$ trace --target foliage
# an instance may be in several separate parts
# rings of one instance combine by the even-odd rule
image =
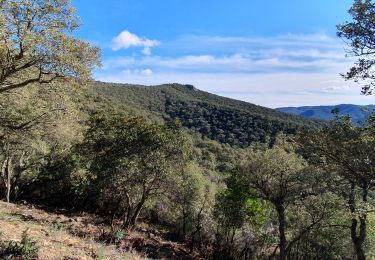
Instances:
[[[1,0],[0,3],[0,76],[0,93],[28,86],[33,83],[47,84],[57,79],[74,77],[84,79],[89,78],[94,67],[99,64],[99,49],[91,46],[90,44],[72,36],[72,33],[79,27],[79,20],[70,4],[70,1],[50,0],[43,1],[39,0],[22,1],[18,0]]]
[[[215,257],[219,259],[235,259],[245,257],[245,258],[254,257],[255,250],[255,246],[258,242],[256,237],[261,234],[257,233],[260,227],[264,226],[268,219],[268,207],[263,201],[250,197],[245,183],[240,179],[235,172],[225,180],[227,188],[219,191],[215,201],[215,207],[213,211],[213,216],[218,226],[217,231],[215,245]]]
[[[72,142],[76,142],[79,136],[76,131],[80,129],[78,122],[76,106],[74,102],[69,96],[71,92],[65,92],[62,88],[48,87],[31,86],[26,89],[15,90],[12,95],[8,93],[0,95],[0,100],[4,105],[0,108],[3,117],[0,124],[0,162],[2,166],[0,178],[0,190],[5,192],[7,200],[16,199],[22,195],[22,191],[28,186],[32,185],[36,180],[37,174],[44,165],[47,164],[50,158],[55,158],[60,155],[69,153]]]
[[[168,189],[169,181],[183,169],[185,161],[184,141],[181,129],[175,122],[163,125],[151,124],[141,117],[128,117],[121,114],[106,115],[98,112],[90,118],[89,126],[83,142],[77,149],[88,166],[88,170],[93,174],[93,194],[97,194],[98,203],[107,210],[112,210],[114,215],[119,214],[123,222],[122,227],[126,229],[135,226],[138,216],[144,205],[149,199],[162,193]]]
[[[192,88],[187,85],[181,85],[175,84],[150,87],[102,83],[97,83],[94,87],[94,91],[98,93],[103,97],[109,98],[112,102],[124,106],[131,107],[136,111],[149,112],[153,118],[179,119],[184,126],[200,134],[204,137],[220,142],[239,147],[246,147],[253,143],[260,142],[268,142],[270,138],[275,138],[278,133],[282,132],[290,134],[296,132],[298,128],[308,125],[313,126],[321,124],[319,120],[310,120],[269,109],[244,102],[218,96]]]
[[[318,228],[335,213],[336,209],[334,199],[329,196],[325,191],[325,187],[320,182],[321,175],[317,169],[310,167],[305,159],[295,153],[295,145],[289,140],[281,136],[270,149],[263,146],[249,149],[242,159],[239,163],[232,176],[235,180],[237,190],[243,191],[242,198],[233,200],[238,202],[250,199],[258,199],[271,206],[274,217],[277,224],[265,238],[270,236],[274,236],[277,229],[278,243],[273,247],[274,255],[279,248],[279,259],[285,259],[293,252],[293,248],[297,245],[300,240],[314,230]],[[259,215],[259,203],[252,203],[253,209],[253,214]],[[237,218],[242,215],[236,214]],[[267,240],[262,243],[267,243]]]
[[[354,126],[351,122],[350,117],[337,116],[335,120],[328,126],[318,131],[304,131],[298,139],[306,155],[310,158],[310,162],[319,166],[325,170],[331,183],[328,187],[339,196],[347,203],[347,213],[350,217],[350,228],[352,240],[358,259],[365,259],[365,251],[364,246],[367,239],[367,222],[368,214],[371,214],[373,206],[372,196],[370,194],[373,189],[375,177],[374,172],[375,163],[374,150],[375,144],[374,131],[375,127],[374,122],[374,118],[370,118],[362,127]]]
[[[113,239],[114,237],[114,242],[117,243],[123,239],[125,237],[126,233],[124,230],[121,229],[117,230],[114,234]]]
[[[348,54],[359,59],[356,62],[344,76],[345,79],[352,80],[356,82],[362,81],[364,84],[362,87],[362,94],[372,94],[374,86],[374,82],[375,76],[373,67],[375,63],[375,55],[374,57],[375,43],[374,31],[375,27],[374,19],[375,11],[375,4],[370,0],[355,0],[352,7],[350,8],[349,13],[352,19],[337,26],[338,30],[337,35],[347,41],[349,47]]]
[[[52,225],[52,229],[57,231],[62,230],[66,227],[65,226],[63,223],[59,222],[53,222]]]
[[[9,242],[8,246],[5,248],[3,252],[1,252],[0,256],[7,257],[15,257],[20,256],[24,259],[33,259],[36,255],[38,251],[38,244],[32,239],[30,237],[27,232],[27,230],[23,230],[21,238],[21,241],[18,243],[14,241]]]
[[[208,259],[242,259],[274,257],[281,259],[343,259],[356,253],[359,260],[371,255],[374,232],[370,226],[373,221],[375,156],[375,119],[371,118],[363,125],[352,125],[349,117],[338,117],[329,125],[315,120],[308,120],[244,102],[221,97],[197,90],[194,86],[173,84],[151,87],[96,82],[90,88],[80,88],[82,80],[89,78],[92,68],[98,64],[99,50],[71,35],[78,26],[78,19],[69,1],[47,0],[0,0],[0,59],[0,190],[7,200],[27,199],[38,203],[99,213],[112,225],[113,236],[109,239],[117,243],[136,227],[139,219],[166,230],[169,238],[185,244],[189,249]],[[360,25],[373,26],[369,20],[374,8],[372,2],[357,0],[350,11],[355,21],[339,26],[339,36],[353,40],[353,54],[368,57],[348,74],[347,78],[371,77],[371,47],[366,37],[372,37],[370,27],[358,30]],[[38,245],[24,231],[21,243],[10,243],[11,255],[36,255]],[[59,231],[64,226],[56,221],[51,228]],[[302,126],[304,131],[297,133]]]

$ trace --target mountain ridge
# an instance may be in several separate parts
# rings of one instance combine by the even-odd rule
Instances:
[[[341,115],[347,115],[351,116],[354,123],[359,123],[364,120],[368,115],[374,111],[375,107],[374,105],[366,105],[344,104],[340,104],[336,105],[322,105],[316,106],[284,107],[276,108],[277,111],[288,113],[301,116],[307,118],[311,118],[325,120],[331,120],[334,116],[332,112],[336,108],[340,116]]]

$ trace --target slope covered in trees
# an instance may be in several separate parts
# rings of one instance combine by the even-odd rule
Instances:
[[[317,120],[310,120],[280,112],[274,110],[249,103],[222,97],[199,90],[190,85],[170,84],[150,87],[133,85],[96,82],[93,89],[96,93],[112,102],[142,113],[148,112],[157,118],[172,119],[179,119],[182,125],[199,133],[203,136],[221,143],[225,143],[241,147],[245,147],[254,142],[265,142],[273,138],[280,132],[291,134],[296,133],[297,129],[303,126],[315,126],[322,123]]]

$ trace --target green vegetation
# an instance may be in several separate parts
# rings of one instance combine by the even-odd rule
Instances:
[[[7,245],[2,245],[2,247],[0,251],[0,256],[9,259],[17,257],[22,257],[22,259],[34,259],[38,250],[38,246],[37,242],[33,241],[30,237],[27,232],[27,230],[23,230],[20,242],[12,241]]]
[[[349,56],[358,58],[357,60],[347,73],[343,75],[346,80],[352,80],[363,83],[362,90],[362,94],[371,95],[375,84],[374,81],[375,77],[374,70],[374,52],[375,48],[374,41],[374,23],[373,19],[375,12],[375,4],[370,0],[354,0],[353,6],[350,8],[349,13],[352,19],[351,21],[348,21],[337,26],[338,29],[337,36],[344,39],[348,46],[348,52]]]
[[[119,245],[143,224],[155,229],[147,235],[152,238],[159,235],[185,246],[185,254],[210,259],[258,259],[275,257],[279,259],[366,259],[373,251],[374,231],[370,223],[374,221],[375,121],[373,116],[360,126],[353,125],[350,118],[336,115],[335,120],[326,124],[286,114],[258,106],[213,95],[196,89],[192,86],[175,84],[150,87],[113,84],[97,82],[83,87],[94,65],[98,65],[98,50],[66,33],[77,27],[75,14],[68,1],[1,0],[0,41],[8,43],[0,46],[0,62],[4,62],[0,72],[0,166],[0,190],[2,198],[8,202],[29,201],[43,205],[96,213],[112,230],[103,232],[96,238],[101,242]],[[37,253],[36,243],[24,232],[21,242],[2,247],[2,252],[31,257]],[[356,1],[351,14],[372,12],[373,8],[369,1]],[[55,222],[51,228],[56,231],[66,228],[63,223]],[[348,24],[338,28],[347,32],[352,25]],[[40,26],[26,26],[36,21]],[[142,246],[142,239],[138,239],[138,248]]]
[[[296,132],[298,128],[308,125],[313,126],[317,126],[323,123],[317,120],[309,120],[299,117],[278,112],[271,109],[231,99],[218,96],[205,92],[196,89],[192,86],[175,84],[150,87],[103,83],[96,83],[94,90],[102,97],[106,97],[114,104],[131,108],[136,112],[143,114],[148,111],[155,119],[179,119],[184,126],[200,134],[204,137],[209,139],[239,147],[246,147],[255,142],[268,142],[274,138],[280,132],[291,134]]]

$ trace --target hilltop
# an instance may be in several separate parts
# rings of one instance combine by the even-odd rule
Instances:
[[[101,98],[112,104],[114,104],[137,113],[145,114],[157,120],[179,119],[184,126],[200,134],[204,137],[223,143],[241,147],[245,147],[249,145],[253,142],[265,142],[270,138],[274,138],[278,132],[284,132],[288,134],[293,134],[300,126],[313,126],[321,124],[321,121],[307,119],[297,116],[288,114],[264,107],[241,101],[223,97],[199,90],[192,85],[170,84],[155,86],[149,86],[96,82],[93,87],[94,92]]]

